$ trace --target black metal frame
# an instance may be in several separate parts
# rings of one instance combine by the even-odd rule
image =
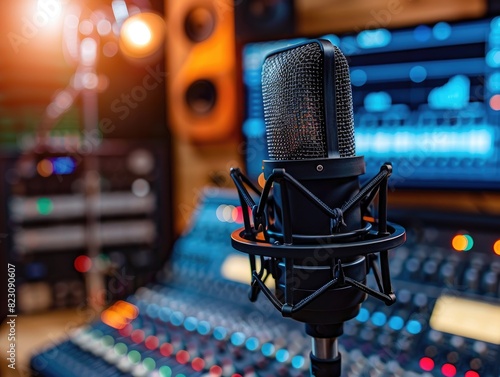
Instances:
[[[388,179],[392,171],[391,163],[385,163],[378,174],[363,186],[357,194],[340,208],[330,208],[284,169],[274,169],[267,179],[262,192],[237,168],[232,168],[230,174],[236,186],[242,207],[252,209],[253,225],[248,211],[243,210],[244,228],[232,233],[232,246],[238,250],[249,254],[252,281],[249,297],[254,302],[261,290],[283,316],[289,316],[301,310],[331,288],[348,285],[382,301],[387,305],[393,304],[396,299],[391,285],[388,256],[388,250],[402,244],[405,239],[404,229],[396,224],[387,224],[387,197]],[[332,266],[332,279],[307,297],[295,304],[280,301],[265,284],[268,277],[275,274],[273,268],[278,258],[284,258],[286,264],[291,263],[293,258],[303,256],[304,252],[317,250],[319,248],[330,254],[335,262]],[[289,183],[332,220],[332,234],[327,236],[313,236],[293,235],[290,218],[290,204],[286,194]],[[273,234],[267,229],[265,210],[274,182],[279,183],[280,193],[284,202],[282,219],[283,229],[282,242],[269,243]],[[350,255],[366,255],[369,269],[372,269],[378,287],[378,291],[345,275],[341,258]],[[347,234],[335,233],[342,224],[344,214],[360,204],[362,213],[366,212],[379,192],[378,221],[365,221],[363,227]],[[317,241],[312,245],[295,245],[293,241]],[[255,202],[246,186],[260,197],[259,204]],[[256,255],[261,257],[261,269],[257,271]],[[354,235],[362,240],[341,243],[348,237],[351,241]],[[378,265],[376,253],[380,253],[380,270]]]

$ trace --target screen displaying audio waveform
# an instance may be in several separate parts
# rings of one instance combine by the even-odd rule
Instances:
[[[400,187],[416,187],[470,189],[492,189],[500,187],[500,17],[457,23],[440,22],[435,24],[395,30],[381,29],[363,31],[357,34],[318,36],[329,40],[343,51],[349,61],[354,103],[356,151],[357,155],[364,155],[367,163],[367,176],[373,175],[385,161],[391,161],[395,167],[391,183]],[[256,181],[261,171],[261,161],[267,158],[267,151],[261,89],[261,67],[266,55],[273,50],[301,42],[306,39],[285,40],[250,43],[243,47],[243,81],[246,92],[246,118],[243,124],[243,132],[247,141],[247,172]]]

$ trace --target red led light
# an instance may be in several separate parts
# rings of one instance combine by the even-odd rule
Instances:
[[[137,344],[142,342],[144,340],[145,336],[145,334],[143,330],[137,329],[131,333],[131,338],[133,342],[137,343]]]
[[[238,374],[234,374],[230,377],[244,377],[242,375]]]
[[[222,374],[222,368],[220,366],[216,365],[215,365],[211,367],[209,371],[210,377],[220,377]]]
[[[479,373],[475,371],[471,370],[470,370],[465,373],[465,377],[480,377]]]
[[[124,337],[129,337],[132,332],[133,328],[131,324],[128,324],[123,327],[123,328],[119,330],[120,335]]]
[[[241,206],[239,206],[235,208],[235,222],[240,224],[243,223],[243,211]]]
[[[171,356],[173,352],[173,348],[172,344],[168,343],[164,343],[160,348],[160,352],[163,356],[167,357]]]
[[[456,374],[456,368],[454,365],[446,363],[446,364],[443,365],[441,369],[442,374],[447,377],[454,377]]]
[[[489,102],[491,109],[495,110],[496,111],[500,111],[500,94],[497,94],[491,97]]]
[[[433,360],[431,358],[427,357],[423,357],[422,359],[421,357],[419,364],[421,369],[425,371],[431,371],[433,370],[435,365]]]
[[[191,364],[192,368],[196,371],[199,372],[203,370],[205,366],[205,361],[202,359],[198,357],[197,357],[195,358],[194,358]]]
[[[91,260],[88,256],[84,255],[79,255],[74,261],[74,266],[77,271],[81,273],[83,273],[87,272],[91,269],[92,265],[92,261]]]
[[[157,348],[159,344],[159,341],[157,337],[152,335],[147,338],[146,337],[145,344],[146,348],[150,349],[148,350],[153,350]]]
[[[181,364],[186,364],[188,363],[190,359],[190,355],[187,351],[183,350],[181,350],[177,352],[176,357],[177,362]]]

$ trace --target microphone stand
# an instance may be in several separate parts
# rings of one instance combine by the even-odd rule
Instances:
[[[362,187],[357,194],[340,208],[331,209],[283,169],[275,169],[268,178],[262,192],[238,169],[232,168],[230,174],[236,186],[242,207],[251,209],[253,224],[248,211],[243,210],[244,228],[234,231],[231,236],[234,248],[249,255],[252,278],[249,294],[250,301],[255,302],[261,291],[282,315],[305,323],[306,333],[312,338],[311,365],[311,375],[318,377],[335,377],[341,375],[341,356],[338,349],[338,338],[343,334],[343,323],[357,315],[362,302],[370,295],[391,306],[396,300],[390,280],[388,251],[405,242],[405,231],[401,226],[387,223],[387,197],[388,179],[392,171],[392,166],[386,162],[375,177]],[[314,238],[317,242],[294,243],[300,236],[292,233],[289,203],[286,193],[286,187],[289,183],[331,218],[332,229],[338,229],[343,223],[343,214],[359,205],[364,214],[375,197],[379,193],[379,221],[366,222],[363,228],[346,233],[340,233]],[[311,290],[306,283],[294,291],[290,285],[280,279],[287,275],[285,280],[294,281],[296,270],[296,262],[318,250],[326,254],[331,267],[331,279],[303,299],[295,296]],[[283,202],[282,224],[283,232],[282,239],[275,241],[275,235],[268,231],[265,214],[273,182],[278,182]],[[278,298],[264,283],[270,274],[276,281],[276,285],[283,283],[285,293]],[[378,289],[373,289],[364,284],[366,276],[372,269]],[[245,186],[261,197],[257,205]],[[257,271],[256,255],[260,257],[262,267]],[[285,274],[279,272],[279,263],[284,263]],[[381,253],[379,270],[377,253]],[[352,288],[347,294],[345,288]],[[335,299],[332,304],[332,294]]]

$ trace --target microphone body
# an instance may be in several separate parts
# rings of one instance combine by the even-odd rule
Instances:
[[[354,126],[349,68],[345,57],[339,49],[326,40],[313,40],[274,52],[265,59],[262,72],[263,99],[269,160],[263,161],[263,170],[266,183],[261,191],[237,169],[231,169],[231,176],[237,188],[242,206],[252,211],[243,211],[244,227],[231,234],[233,248],[249,255],[252,280],[249,297],[254,302],[261,291],[283,315],[305,323],[307,333],[312,337],[311,374],[318,377],[340,376],[340,356],[337,346],[337,339],[343,332],[343,323],[355,317],[369,294],[390,305],[395,302],[390,279],[387,250],[403,244],[405,237],[404,229],[395,224],[387,224],[387,182],[392,170],[390,163],[384,164],[378,174],[361,188],[358,177],[366,172],[363,156],[355,156]],[[368,209],[377,194],[379,198],[378,219],[371,221],[365,220],[365,215],[372,215]],[[371,270],[374,274],[379,290],[366,286],[366,276]],[[264,283],[270,275],[276,281],[274,293]],[[247,187],[261,198],[257,204]],[[257,269],[256,257],[261,258],[261,268]]]
[[[264,161],[264,176],[266,180],[274,169],[285,169],[315,196],[330,208],[340,208],[359,192],[359,175],[364,173],[364,163],[355,157],[354,127],[351,89],[348,65],[345,57],[339,49],[328,41],[316,40],[282,51],[277,51],[266,58],[263,68],[262,82],[269,160]],[[343,224],[332,224],[331,218],[293,186],[282,187],[282,183],[274,183],[273,200],[268,212],[271,241],[283,242],[283,213],[289,209],[294,243],[313,244],[323,241],[327,242],[332,233],[343,234],[362,228],[361,211],[358,205],[343,216]],[[296,304],[331,280],[332,260],[313,253],[301,259],[293,259],[291,270],[286,268],[284,261],[279,262],[280,277],[277,281],[276,290],[277,296]],[[341,323],[356,316],[367,295],[350,287],[332,288],[318,301],[291,317],[297,320],[308,323]],[[347,274],[359,281],[365,282],[366,270],[364,257],[344,258]],[[346,237],[343,242],[354,239]]]

